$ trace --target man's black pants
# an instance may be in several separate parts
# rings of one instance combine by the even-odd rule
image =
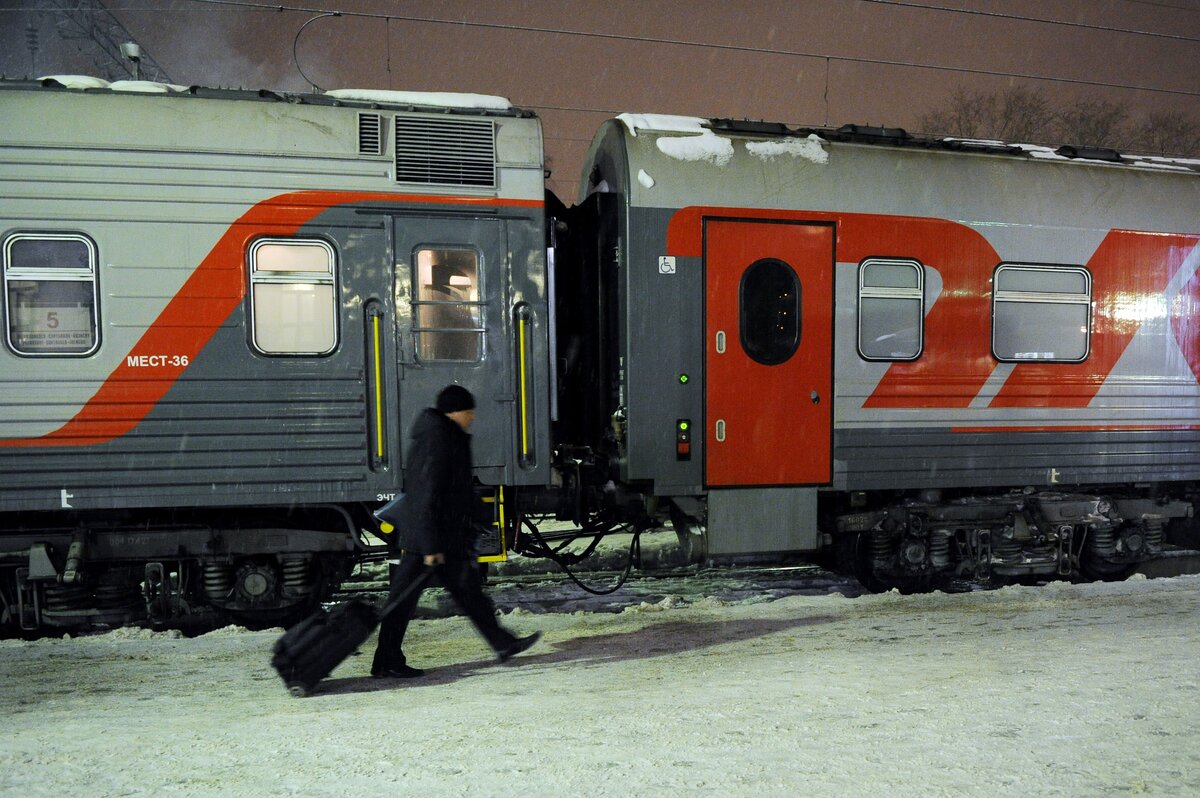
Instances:
[[[445,554],[445,563],[436,569],[450,595],[495,652],[499,652],[515,643],[516,637],[500,626],[496,618],[494,605],[483,591],[481,575],[475,559]],[[413,591],[399,606],[382,620],[371,673],[398,669],[407,663],[402,646],[407,627],[424,589]],[[422,555],[405,553],[392,571],[389,600],[404,592],[412,582],[420,577],[426,566]]]

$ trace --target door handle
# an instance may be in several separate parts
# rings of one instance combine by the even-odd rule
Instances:
[[[723,331],[717,331],[715,343],[717,354],[724,354],[726,350],[726,333]]]
[[[718,419],[715,424],[715,437],[718,442],[724,442],[726,438],[726,422],[722,419]]]

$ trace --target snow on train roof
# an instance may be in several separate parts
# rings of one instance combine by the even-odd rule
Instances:
[[[1174,158],[1159,156],[1150,156],[1122,153],[1120,163],[1136,167],[1184,172],[1200,172],[1200,159]],[[1036,159],[1070,161],[1092,163],[1114,163],[1107,159],[1088,158],[1084,155],[1066,155],[1062,153],[1063,148],[1056,149],[1041,145],[1015,144],[1011,146],[1019,148],[1031,157]]]
[[[998,140],[946,137],[937,140],[950,144],[956,143],[971,146],[1005,147],[1017,150],[1034,159],[1091,163],[1118,164],[1146,168],[1187,173],[1200,171],[1200,159],[1179,157],[1154,156],[1115,152],[1110,150],[1102,150],[1110,157],[1092,158],[1086,157],[1089,151],[1085,148],[1061,147],[1057,149],[1043,145],[1003,142]],[[1120,160],[1114,160],[1113,156],[1118,156]]]
[[[703,118],[654,114],[623,113],[617,117],[635,138],[639,131],[668,132],[700,134],[705,132],[708,120]]]
[[[643,133],[660,134],[655,143],[663,154],[677,160],[725,166],[735,155],[733,140],[726,133],[758,135],[764,140],[744,142],[748,153],[765,161],[780,157],[798,157],[818,165],[828,163],[827,145],[833,140],[922,148],[975,151],[1046,160],[1128,167],[1193,174],[1200,173],[1200,159],[1132,154],[1097,148],[1066,146],[1057,148],[1041,145],[1005,142],[997,140],[954,138],[920,138],[911,136],[901,129],[870,128],[848,125],[838,129],[788,129],[782,124],[745,122],[670,115],[624,113],[616,117],[634,138]]]
[[[402,105],[412,105],[436,107],[500,110],[511,110],[514,105],[505,97],[467,93],[450,93],[355,89],[326,90],[325,95],[337,99],[364,102],[371,102]]]
[[[96,77],[81,75],[48,75],[37,78],[40,82],[52,81],[65,88],[74,89],[109,89],[115,91],[120,91],[142,93],[154,93],[185,92],[190,87],[178,85],[139,80],[121,80],[112,82]]]
[[[470,109],[509,111],[515,108],[509,99],[500,96],[466,93],[404,91],[364,89],[340,89],[323,92],[323,96],[345,101],[439,108]],[[140,80],[122,80],[111,82],[91,75],[44,75],[37,80],[43,83],[54,83],[64,88],[80,90],[101,89],[123,92],[154,93],[187,92],[191,87]]]
[[[727,164],[734,156],[734,142],[711,129],[709,120],[692,117],[646,114],[621,114],[618,118],[635,138],[639,131],[684,134],[679,136],[660,136],[656,141],[657,148],[667,156],[681,161],[707,161],[719,166]],[[821,165],[829,161],[823,139],[814,133],[806,137],[784,138],[770,141],[748,142],[744,145],[750,154],[762,160],[783,156],[798,157]]]

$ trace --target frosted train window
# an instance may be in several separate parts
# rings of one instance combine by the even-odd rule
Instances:
[[[249,252],[250,270],[251,338],[255,348],[266,354],[298,355],[325,355],[337,348],[338,314],[334,250],[327,242],[313,239],[260,239],[252,245]]]
[[[858,347],[860,355],[866,360],[914,360],[921,354],[923,347],[923,330],[924,312],[923,285],[924,269],[918,261],[905,259],[866,259],[859,266],[858,313]]]
[[[99,345],[98,326],[97,253],[94,242],[84,236],[75,234],[19,233],[6,238],[3,249],[4,295],[7,345],[17,354],[43,356],[83,356],[95,352]]]
[[[483,351],[482,307],[480,285],[479,253],[473,249],[429,248],[417,250],[414,257],[416,298],[413,302],[415,317],[414,331],[417,341],[417,356],[424,361],[479,361]]]
[[[801,332],[801,287],[798,277],[789,265],[777,259],[764,259],[751,264],[742,275],[739,293],[739,327],[741,344],[747,355],[757,362],[767,365],[779,365],[789,360],[799,347]]]
[[[1078,362],[1087,358],[1089,351],[1091,299],[1091,274],[1083,267],[1061,267],[1030,265],[1002,264],[995,271],[993,287],[993,323],[992,346],[994,356],[1001,361],[1043,361]]]

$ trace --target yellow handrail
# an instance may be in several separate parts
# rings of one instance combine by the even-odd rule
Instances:
[[[377,314],[373,318],[374,350],[375,394],[376,419],[377,457],[382,460],[384,455],[383,397],[382,399],[382,366],[380,320],[381,316]]]

